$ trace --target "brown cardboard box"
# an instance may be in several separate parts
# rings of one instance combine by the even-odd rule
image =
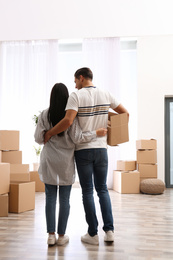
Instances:
[[[142,163],[149,164],[156,164],[157,162],[157,151],[155,150],[138,150],[137,153],[137,163],[140,164],[144,164]]]
[[[45,184],[40,180],[39,175],[37,171],[31,171],[30,174],[30,179],[31,181],[35,181],[35,191],[38,192],[45,192]]]
[[[11,174],[16,173],[29,173],[29,164],[10,164],[10,172]]]
[[[0,130],[0,150],[19,150],[19,131],[9,130]]]
[[[0,217],[8,217],[8,194],[2,194],[4,195],[0,195]]]
[[[120,193],[129,194],[133,194],[140,193],[140,173],[137,171],[128,171],[130,172],[124,171],[114,171],[113,176],[113,189],[118,192]]]
[[[140,177],[143,178],[149,177],[150,178],[156,178],[157,176],[157,164],[138,164],[138,170],[140,173]]]
[[[9,203],[9,212],[14,213],[19,213],[35,209],[35,182],[26,182],[24,183],[12,183],[10,184]]]
[[[10,182],[26,182],[30,181],[30,173],[11,173],[10,176]]]
[[[117,160],[117,170],[130,171],[136,170],[136,161],[129,161]]]
[[[107,141],[108,145],[113,146],[129,141],[128,126],[128,118],[127,113],[118,114],[109,112],[108,118],[109,116],[110,126],[108,126],[108,136]]]
[[[6,162],[12,164],[22,164],[22,151],[2,151],[2,162]]]
[[[148,140],[137,140],[136,143],[136,149],[139,150],[151,150],[149,149],[153,150],[156,150],[157,148],[157,140],[155,139],[152,139]]]
[[[0,163],[0,194],[4,194],[9,192],[10,184],[10,164],[8,163]]]

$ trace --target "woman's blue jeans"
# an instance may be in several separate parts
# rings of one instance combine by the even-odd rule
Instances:
[[[56,209],[57,193],[58,187],[57,185],[53,185],[45,184],[46,203],[45,210],[46,214],[47,232],[51,233],[55,232],[56,228]],[[69,186],[59,186],[59,211],[58,222],[57,233],[62,235],[65,234],[68,219],[69,215],[70,207],[69,201],[71,189],[72,185],[67,185]]]
[[[93,192],[93,181],[95,186],[99,200],[104,225],[103,228],[104,231],[114,230],[113,221],[112,210],[110,198],[108,191],[106,182],[107,180],[107,175],[108,161],[107,150],[104,148],[95,148],[93,149],[86,149],[75,151],[75,157],[80,183],[82,189],[83,203],[85,212],[86,220],[88,224],[88,232],[90,236],[96,235],[98,231],[98,222],[96,214],[94,199]]]

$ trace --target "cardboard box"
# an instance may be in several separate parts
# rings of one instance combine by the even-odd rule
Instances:
[[[16,173],[29,173],[29,164],[10,164],[10,172],[11,174]]]
[[[10,184],[10,164],[8,163],[0,163],[0,194],[4,194],[9,192]]]
[[[0,150],[19,150],[19,131],[9,130],[0,130]]]
[[[136,161],[129,161],[117,160],[117,170],[130,171],[136,170]]]
[[[0,195],[0,217],[8,217],[8,194],[2,194],[4,195]]]
[[[45,184],[40,180],[39,175],[37,171],[31,171],[30,174],[30,179],[31,181],[35,181],[35,191],[38,192],[45,192]]]
[[[149,140],[137,140],[136,143],[136,149],[139,150],[156,150],[157,148],[157,141],[155,139],[151,139]]]
[[[22,151],[2,151],[2,162],[6,162],[12,164],[22,164]]]
[[[137,153],[137,163],[140,164],[156,164],[157,162],[157,151],[155,150],[138,150]]]
[[[107,141],[108,145],[113,146],[129,141],[128,124],[128,117],[127,113],[118,114],[109,112],[108,118],[110,122],[110,127],[108,124],[108,134]]]
[[[125,194],[135,194],[140,193],[140,173],[137,171],[132,171],[126,172],[128,171],[114,171],[113,174],[113,189],[117,192]]]
[[[149,177],[150,178],[156,178],[157,176],[157,164],[138,164],[138,170],[140,173],[140,177],[143,178]]]
[[[14,173],[10,174],[10,182],[29,182],[30,180],[30,173]]]
[[[35,182],[26,182],[24,183],[12,183],[10,184],[9,203],[9,212],[14,213],[19,213],[35,209]]]

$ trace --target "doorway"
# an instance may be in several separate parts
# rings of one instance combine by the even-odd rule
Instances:
[[[169,188],[173,188],[173,97],[166,97],[165,100],[165,177],[166,187]]]

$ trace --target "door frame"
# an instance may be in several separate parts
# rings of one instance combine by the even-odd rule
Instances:
[[[170,103],[173,102],[173,96],[168,96],[170,97],[165,97],[165,179],[166,187],[169,188],[173,188],[173,184],[170,183]]]

